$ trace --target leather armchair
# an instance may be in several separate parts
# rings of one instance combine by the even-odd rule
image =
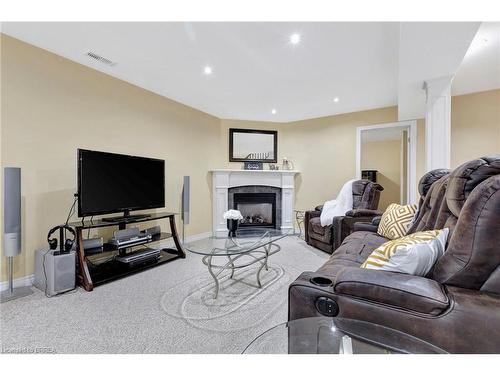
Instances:
[[[332,225],[322,227],[320,221],[321,210],[323,206],[317,206],[314,210],[306,211],[304,220],[305,234],[305,239],[308,244],[329,253],[333,253],[341,244],[344,239],[353,231],[354,224],[360,222],[370,222],[374,216],[383,214],[377,210],[380,197],[380,193],[384,188],[380,185],[367,180],[358,180],[353,183],[353,210],[347,212],[345,216],[334,217]]]
[[[289,320],[322,315],[315,304],[318,298],[328,298],[337,308],[333,309],[339,317],[371,322],[403,332],[435,345],[451,353],[500,353],[500,253],[498,245],[500,241],[500,154],[474,160],[459,167],[450,173],[446,171],[431,172],[421,179],[419,190],[421,198],[415,220],[407,233],[424,230],[449,228],[450,232],[445,251],[428,274],[423,277],[359,268],[372,251],[388,240],[372,231],[363,230],[367,224],[356,224],[356,231],[349,235],[326,263],[315,272],[305,272],[289,287]],[[318,277],[329,279],[330,283],[317,284],[313,281]]]

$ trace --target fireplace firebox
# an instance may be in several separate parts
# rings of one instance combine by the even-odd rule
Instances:
[[[233,197],[234,203],[233,202],[234,208],[240,211],[243,217],[239,222],[240,227],[269,227],[276,228],[276,194],[272,193],[235,193]]]

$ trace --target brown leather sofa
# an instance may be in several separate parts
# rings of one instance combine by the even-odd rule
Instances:
[[[344,238],[348,236],[353,230],[353,224],[359,222],[370,222],[376,216],[382,213],[377,210],[380,197],[380,193],[384,188],[380,185],[367,180],[358,180],[353,183],[353,210],[347,212],[345,216],[334,217],[332,225],[322,227],[320,221],[322,206],[317,206],[314,210],[306,211],[304,221],[305,239],[308,244],[326,252],[331,253],[340,246]]]
[[[401,331],[429,342],[451,353],[500,353],[500,154],[475,160],[464,164],[450,173],[442,170],[429,173],[421,179],[419,189],[421,199],[416,218],[407,233],[432,229],[450,228],[450,232],[445,252],[425,278],[403,274],[359,268],[373,250],[388,240],[371,231],[356,231],[347,237],[326,263],[315,272],[304,272],[289,288],[289,320],[307,317],[327,315],[366,321]],[[318,300],[327,301],[328,311],[319,307]]]

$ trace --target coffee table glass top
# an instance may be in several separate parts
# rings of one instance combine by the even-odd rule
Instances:
[[[340,318],[313,317],[290,321],[276,326],[260,335],[249,344],[243,353],[248,354],[381,354],[402,353],[429,354],[446,352],[436,346],[404,333],[372,323],[362,321]]]
[[[238,229],[236,237],[231,238],[223,235],[216,235],[208,238],[186,243],[183,247],[190,252],[202,255],[220,256],[235,255],[250,252],[256,249],[273,243],[276,241],[294,233],[292,229],[288,230],[284,230],[269,228],[248,229]]]

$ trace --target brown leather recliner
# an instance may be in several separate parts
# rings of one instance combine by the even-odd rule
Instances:
[[[353,210],[347,212],[345,216],[334,217],[333,224],[323,227],[320,222],[320,218],[322,206],[317,206],[314,210],[306,211],[304,221],[305,239],[308,244],[331,254],[353,230],[353,224],[359,222],[370,222],[376,216],[381,215],[381,212],[377,210],[380,197],[380,193],[384,188],[380,185],[367,180],[357,180],[352,184],[353,196]]]
[[[388,240],[371,231],[356,231],[346,238],[343,243],[324,265],[318,271],[303,273],[289,288],[289,320],[313,316],[322,316],[314,304],[320,296],[328,298],[338,307],[338,317],[368,321],[407,333],[424,340],[453,353],[500,353],[500,155],[477,159],[464,164],[448,174],[442,171],[436,174],[437,179],[426,192],[423,186],[426,180],[432,179],[432,174],[428,174],[421,179],[419,192],[423,194],[415,222],[409,229],[409,233],[423,230],[449,228],[450,232],[445,253],[436,263],[431,271],[424,277],[360,268],[361,264],[375,248]],[[332,284],[315,285],[312,279],[319,276],[330,279]]]

